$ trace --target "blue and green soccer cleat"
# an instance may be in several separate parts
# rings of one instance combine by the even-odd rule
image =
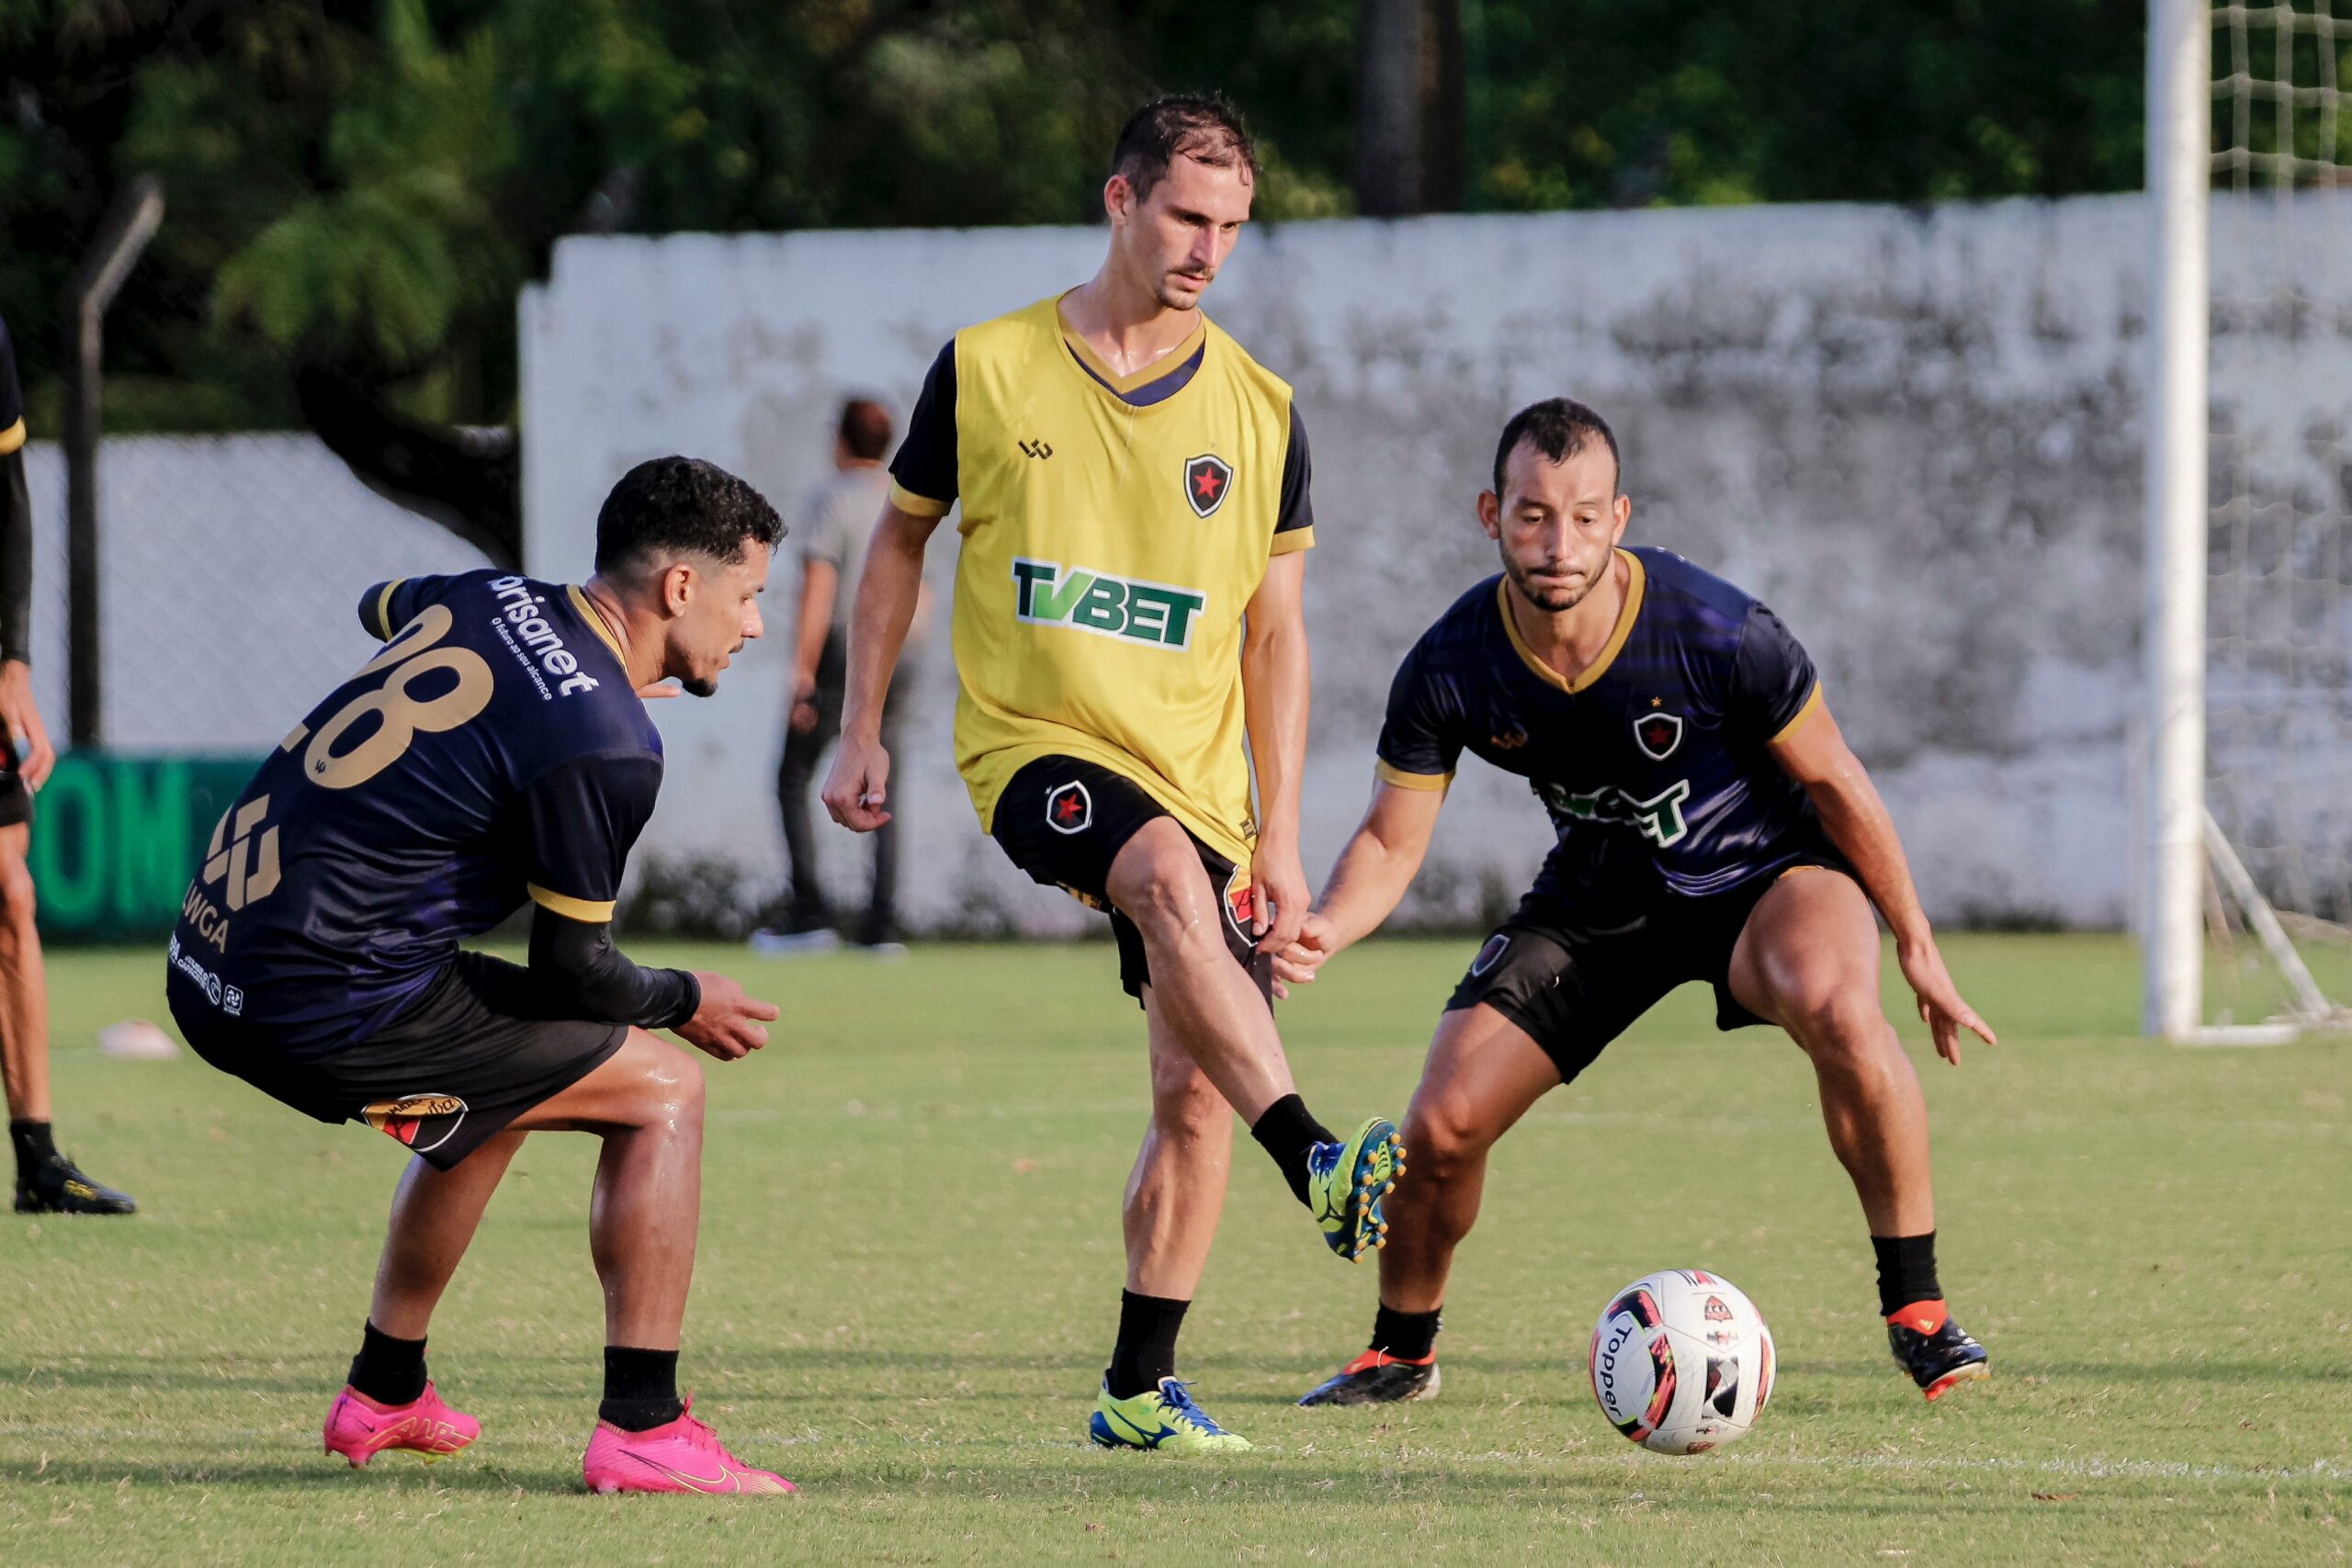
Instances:
[[[1194,1403],[1185,1383],[1170,1376],[1162,1380],[1153,1388],[1128,1398],[1114,1398],[1104,1383],[1088,1427],[1091,1439],[1098,1447],[1188,1454],[1248,1451],[1253,1447],[1246,1438],[1223,1429]]]
[[[1404,1172],[1406,1150],[1395,1125],[1385,1118],[1373,1117],[1344,1142],[1315,1145],[1309,1154],[1308,1202],[1330,1250],[1351,1262],[1360,1261],[1365,1251],[1384,1247],[1388,1225],[1382,1213],[1382,1201]]]

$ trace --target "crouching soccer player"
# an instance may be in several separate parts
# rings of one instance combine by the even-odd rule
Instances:
[[[1957,1065],[1960,1030],[1995,1038],[1955,989],[1921,911],[1892,821],[1826,707],[1811,660],[1778,618],[1753,598],[1666,550],[1618,547],[1630,516],[1613,434],[1589,407],[1556,399],[1521,411],[1506,425],[1478,514],[1505,570],[1464,595],[1421,637],[1396,674],[1380,741],[1374,797],[1280,972],[1296,981],[1386,919],[1422,862],[1444,793],[1463,750],[1529,780],[1553,818],[1559,840],[1519,910],[1487,940],[1448,1003],[1405,1126],[1414,1168],[1392,1198],[1396,1235],[1380,1258],[1380,1303],[1369,1348],[1299,1403],[1347,1404],[1431,1397],[1440,1386],[1433,1345],[1453,1253],[1476,1218],[1488,1149],[1543,1094],[1572,1079],[1665,993],[1691,979],[1713,986],[1719,1028],[1781,1025],[1813,1061],[1832,1146],[1856,1185],[1877,1253],[1881,1303],[1895,1358],[1930,1399],[1988,1372],[1985,1351],[1949,1316],[1937,1277],[1927,1116],[1917,1079],[1881,1008],[1875,906],[1894,932],[1901,966],[1941,1056]]]
[[[736,1461],[678,1397],[674,1371],[698,1221],[704,1083],[695,1061],[650,1032],[668,1028],[722,1062],[761,1047],[776,1011],[720,975],[639,968],[614,948],[609,925],[628,852],[652,809],[663,770],[661,739],[638,693],[669,678],[706,696],[735,651],[762,630],[756,604],[782,525],[750,485],[706,463],[671,457],[639,465],[616,484],[598,516],[595,577],[578,588],[487,570],[383,583],[363,596],[360,621],[385,646],[294,728],[217,827],[169,945],[168,1002],[189,1043],[207,1061],[322,1122],[363,1121],[414,1151],[396,1192],[362,1346],[325,1424],[325,1449],[358,1466],[388,1448],[439,1458],[472,1442],[480,1424],[442,1403],[425,1371],[426,1325],[495,1188],[528,1132],[582,1130],[603,1140],[590,1216],[590,1247],[606,1300],[605,1396],[582,1465],[592,1490],[786,1494],[791,1483]],[[533,902],[527,968],[459,948]]]

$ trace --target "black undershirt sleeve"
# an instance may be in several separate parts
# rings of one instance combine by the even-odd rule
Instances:
[[[1276,535],[1316,526],[1311,494],[1311,458],[1306,432],[1294,400],[1289,416],[1289,434],[1281,481],[1275,530]]]
[[[33,567],[33,524],[22,454],[16,450],[0,458],[0,659],[29,663],[30,615]]]
[[[898,486],[910,495],[936,504],[943,513],[959,496],[956,432],[956,373],[955,340],[951,339],[942,349],[928,372],[899,449],[888,468]]]
[[[11,338],[4,322],[0,322],[0,659],[29,662],[33,550],[33,523],[22,453],[25,434],[21,388]]]
[[[528,958],[529,972],[545,987],[548,1001],[566,1014],[651,1029],[675,1029],[691,1019],[700,1005],[700,985],[691,972],[649,968],[634,964],[613,943],[610,922],[576,920],[543,906],[534,910]]]

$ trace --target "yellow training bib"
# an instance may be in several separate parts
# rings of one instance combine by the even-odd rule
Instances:
[[[1121,396],[1193,356],[1186,344],[1138,377],[1119,378],[1065,330],[1054,298],[959,333],[955,341],[956,477],[964,515],[951,634],[961,684],[955,731],[958,765],[985,829],[1012,774],[1038,757],[1060,753],[1100,764],[1133,781],[1217,852],[1246,866],[1256,832],[1247,755],[1240,661],[1243,615],[1272,554],[1312,546],[1311,526],[1276,532],[1291,430],[1291,389],[1204,317],[1196,371],[1161,400],[1130,402]]]

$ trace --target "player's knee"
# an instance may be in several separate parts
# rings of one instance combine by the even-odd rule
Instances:
[[[1878,1054],[1890,1031],[1877,997],[1864,988],[1848,986],[1825,987],[1819,994],[1808,998],[1794,1011],[1792,1032],[1815,1063],[1843,1064],[1864,1061]]]
[[[1214,941],[1222,951],[1222,935],[1215,925],[1205,882],[1198,859],[1155,853],[1129,880],[1132,885],[1120,907],[1151,946],[1166,948],[1199,941]]]
[[[1472,1107],[1459,1099],[1442,1097],[1427,1102],[1415,1101],[1403,1134],[1408,1151],[1409,1176],[1442,1183],[1460,1176],[1482,1160],[1494,1139]]]
[[[636,1053],[638,1071],[635,1096],[635,1120],[639,1125],[699,1134],[705,1112],[707,1093],[705,1076],[698,1059],[662,1043],[650,1035],[631,1039],[629,1049]]]

